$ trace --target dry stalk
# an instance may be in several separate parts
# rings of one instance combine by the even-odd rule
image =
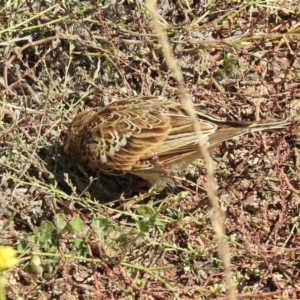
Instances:
[[[191,97],[186,90],[184,84],[184,79],[181,71],[176,62],[170,45],[167,36],[160,23],[155,0],[146,0],[147,6],[152,16],[154,33],[156,33],[162,45],[164,52],[164,56],[169,67],[174,75],[179,87],[181,101],[190,116],[192,120],[195,132],[199,141],[199,147],[207,168],[207,180],[208,182],[207,191],[213,210],[212,223],[217,236],[217,239],[219,254],[223,262],[229,295],[230,300],[236,299],[236,289],[231,279],[230,257],[229,248],[225,236],[225,232],[222,215],[218,203],[216,195],[217,185],[214,176],[214,169],[213,162],[207,150],[201,137],[202,134],[196,116]]]

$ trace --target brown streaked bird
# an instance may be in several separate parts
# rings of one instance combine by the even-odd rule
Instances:
[[[171,181],[164,173],[159,165],[153,159],[154,153],[163,165],[170,168],[171,172],[175,174],[183,170],[199,156],[199,150],[198,141],[190,118],[181,104],[163,97],[151,96],[141,96],[124,99],[114,102],[102,108],[97,108],[79,113],[72,122],[67,132],[64,144],[65,151],[71,155],[78,162],[88,166],[95,171],[110,175],[121,175],[127,173],[131,173],[145,179],[151,183],[164,186]],[[201,113],[199,106],[195,105],[204,144],[209,148],[213,147],[228,139],[250,132],[282,129],[288,126],[289,122],[282,120],[274,120],[258,122],[246,121],[226,121]]]

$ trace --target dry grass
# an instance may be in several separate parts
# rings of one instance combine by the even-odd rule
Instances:
[[[215,236],[210,220],[210,210],[204,189],[207,185],[205,168],[201,161],[195,163],[181,178],[177,190],[158,193],[154,190],[136,196],[131,189],[140,179],[129,176],[113,178],[95,174],[83,166],[78,166],[63,152],[62,143],[67,126],[77,112],[90,107],[104,105],[114,99],[140,94],[158,94],[178,98],[178,86],[164,59],[162,46],[151,28],[150,15],[143,2],[118,1],[110,2],[67,1],[64,6],[59,2],[10,2],[1,7],[0,49],[1,53],[0,166],[1,244],[11,245],[19,251],[23,263],[8,272],[7,297],[11,299],[227,299],[223,263],[219,260]],[[240,299],[300,299],[299,252],[299,139],[297,135],[297,112],[300,87],[299,80],[299,1],[256,1],[249,4],[227,1],[211,1],[201,5],[196,1],[159,1],[160,20],[166,29],[171,47],[184,75],[185,86],[193,97],[207,111],[229,119],[288,118],[294,122],[287,131],[265,134],[256,133],[222,144],[214,153],[219,205],[224,216],[234,279]]]
[[[222,215],[217,198],[217,186],[215,178],[214,179],[215,171],[213,161],[208,151],[205,146],[199,124],[198,123],[197,116],[193,109],[193,103],[191,97],[186,90],[184,83],[184,77],[174,57],[170,43],[168,41],[167,33],[160,24],[158,9],[155,0],[147,0],[147,7],[152,14],[153,24],[153,28],[157,35],[161,44],[165,58],[170,70],[172,71],[177,82],[181,102],[185,107],[193,122],[194,129],[199,142],[199,147],[206,166],[207,174],[207,194],[212,206],[212,224],[216,233],[216,239],[220,257],[224,266],[225,276],[229,298],[232,300],[236,299],[237,292],[235,286],[232,281],[232,277],[230,263],[230,255],[224,227]]]

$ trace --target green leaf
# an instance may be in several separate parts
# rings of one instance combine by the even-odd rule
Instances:
[[[79,218],[74,218],[69,222],[71,223],[69,223],[74,233],[79,232],[83,229],[83,224],[81,219]]]
[[[144,233],[148,233],[150,229],[149,222],[147,222],[140,220],[142,221],[138,221],[136,224],[138,228],[140,231],[140,232]]]
[[[40,257],[37,255],[33,255],[30,262],[30,265],[32,272],[39,276],[41,276],[43,274],[44,270],[42,266],[42,262]]]
[[[112,229],[114,227],[111,222],[104,218],[96,218],[92,220],[92,226],[93,228],[98,234],[102,236],[104,235],[108,235],[109,233]]]
[[[62,213],[59,213],[54,216],[54,222],[56,226],[57,230],[57,233],[60,234],[63,230],[65,227],[67,223],[67,217],[66,215]]]
[[[139,214],[145,218],[149,218],[153,217],[156,213],[152,207],[146,206],[139,206],[137,210]]]
[[[116,243],[121,247],[123,247],[127,245],[128,241],[127,237],[125,235],[121,234],[116,240]]]
[[[36,242],[51,244],[52,242],[52,234],[55,229],[54,224],[49,221],[45,220],[47,221],[42,221],[40,227],[35,228],[33,231]]]

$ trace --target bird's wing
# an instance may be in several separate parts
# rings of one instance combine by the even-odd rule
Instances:
[[[85,137],[82,141],[82,148],[86,150],[83,155],[91,168],[110,174],[116,174],[151,169],[155,167],[153,160],[153,154],[156,154],[160,161],[167,163],[171,163],[193,153],[198,150],[198,141],[191,123],[190,119],[183,110],[181,105],[161,97],[138,97],[121,100],[113,103],[97,111],[91,116],[87,126],[84,130]],[[216,127],[211,121],[198,120],[202,130],[204,142],[208,141],[208,136],[215,131]]]

